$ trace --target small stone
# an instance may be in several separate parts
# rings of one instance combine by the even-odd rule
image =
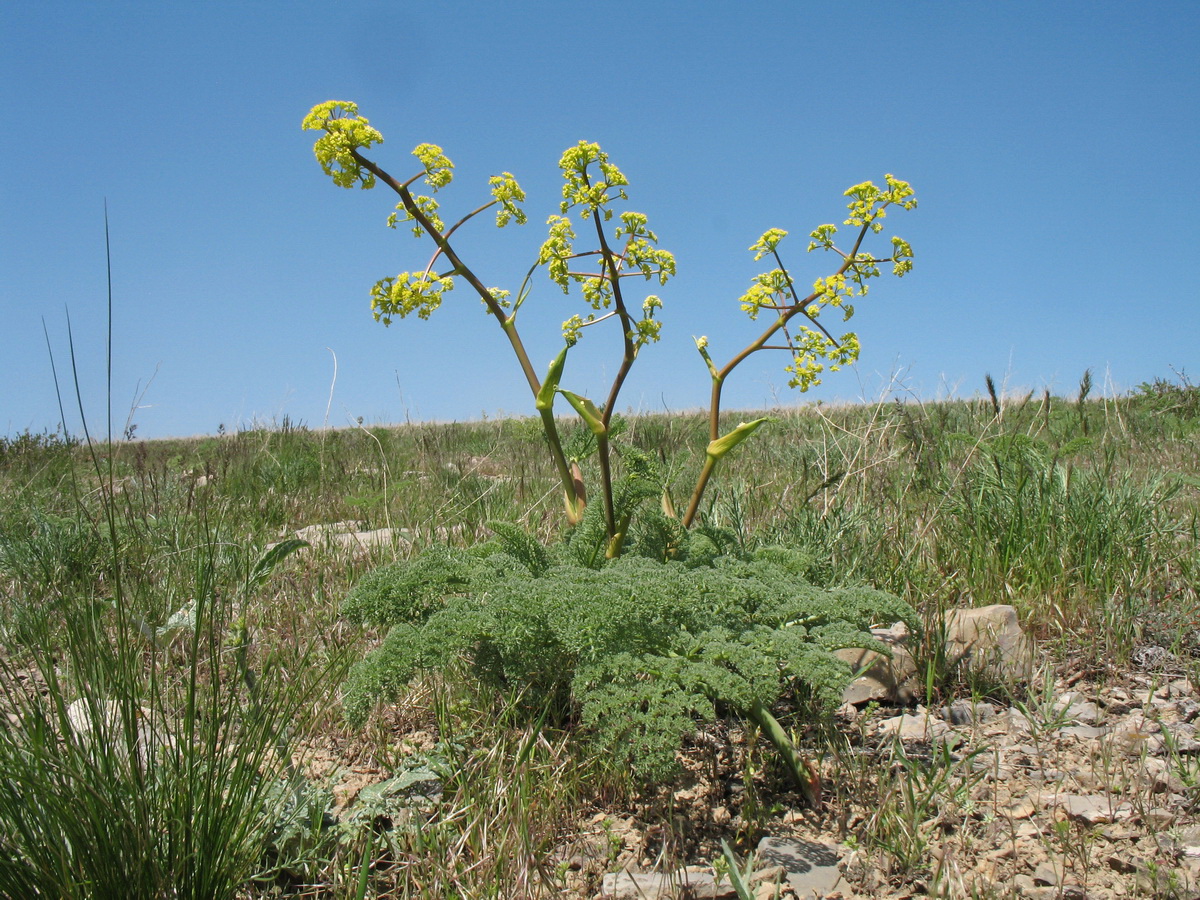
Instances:
[[[1189,680],[1184,678],[1172,680],[1168,685],[1168,696],[1178,699],[1190,697],[1194,696],[1195,692]]]
[[[1059,698],[1054,704],[1059,713],[1071,720],[1086,725],[1095,725],[1100,718],[1100,710],[1096,703],[1085,700],[1078,693],[1068,693]]]
[[[1183,720],[1187,722],[1191,722],[1200,716],[1200,701],[1190,698],[1186,698],[1177,702],[1176,706]]]
[[[1109,733],[1110,729],[1106,727],[1087,725],[1074,725],[1061,729],[1058,733],[1062,736],[1079,740],[1084,741],[1096,740]]]
[[[1131,840],[1137,840],[1140,836],[1140,832],[1128,824],[1117,823],[1103,827],[1099,832],[1107,839],[1112,842]]]
[[[1036,813],[1038,808],[1032,799],[1026,797],[1013,802],[1009,808],[1008,815],[1015,820],[1021,820],[1030,818]],[[1008,851],[1011,853],[1011,848],[1002,848]]]
[[[880,723],[880,733],[886,736],[890,735],[899,737],[901,741],[943,742],[954,744],[958,742],[958,738],[944,721],[928,715],[919,715],[903,714]]]
[[[1034,884],[1040,886],[1054,886],[1058,884],[1059,880],[1058,873],[1052,863],[1047,861],[1041,863],[1036,867],[1032,876]]]
[[[1175,823],[1177,816],[1175,812],[1170,809],[1160,808],[1154,808],[1143,813],[1141,817],[1142,822],[1148,827],[1154,830],[1158,830],[1168,828]]]
[[[1197,729],[1194,724],[1181,721],[1164,727],[1170,739],[1170,744],[1176,754],[1193,754],[1200,751],[1200,741],[1196,739]]]
[[[1120,717],[1128,714],[1136,708],[1126,701],[1116,700],[1115,699],[1105,704],[1105,710],[1108,716],[1113,717]]]
[[[1166,760],[1155,757],[1147,757],[1144,761],[1144,771],[1138,780],[1145,784],[1151,794],[1174,793],[1182,793],[1186,790],[1186,786],[1173,768]]]
[[[684,896],[698,900],[729,900],[736,897],[736,891],[727,879],[717,882],[711,873],[680,871],[668,874],[623,872],[606,874],[602,880],[601,897],[617,900],[675,900]]]
[[[1144,752],[1160,753],[1165,743],[1160,735],[1161,727],[1158,722],[1139,713],[1118,724],[1106,738],[1106,742],[1115,750],[1135,756]]]
[[[786,869],[780,865],[772,865],[755,871],[749,880],[752,885],[760,882],[769,881],[773,883],[783,878],[786,873]]]
[[[1094,795],[1060,794],[1050,799],[1049,805],[1057,811],[1061,811],[1067,818],[1076,819],[1090,826],[1109,823],[1133,816],[1129,803],[1114,803],[1109,797]]]
[[[1014,707],[1006,711],[1000,719],[1006,723],[1008,733],[1017,736],[1026,736],[1030,735],[1035,731],[1035,727],[1032,721],[1023,713]]]
[[[764,837],[757,847],[757,860],[760,865],[779,865],[785,870],[787,883],[798,897],[824,896],[834,889],[841,877],[837,864],[840,856],[837,848],[821,843],[794,838],[774,837]]]
[[[1136,871],[1137,866],[1132,860],[1114,853],[1108,857],[1107,862],[1110,868],[1122,874],[1130,874]]]
[[[843,703],[861,705],[873,700],[891,703],[909,703],[917,698],[915,679],[917,672],[916,663],[912,656],[902,645],[890,646],[891,657],[870,649],[848,648],[835,651],[834,655],[862,674],[848,685],[842,696]]]
[[[940,715],[953,726],[962,726],[972,724],[979,724],[987,722],[996,716],[998,710],[993,704],[981,701],[977,703],[963,699],[957,699],[951,705],[940,710]]]

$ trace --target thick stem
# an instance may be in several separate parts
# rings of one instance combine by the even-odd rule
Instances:
[[[611,541],[616,535],[616,527],[612,481],[610,447],[607,434],[597,435],[598,462],[600,470],[602,499],[604,510],[607,536]]]
[[[682,522],[684,528],[690,528],[696,516],[708,482],[712,476],[717,460],[711,456],[706,456],[706,460],[698,479]]]
[[[759,727],[779,753],[808,804],[815,809],[819,809],[821,805],[821,788],[819,775],[815,767],[797,748],[786,731],[765,705],[756,701],[751,708],[746,711],[747,718]]]
[[[551,448],[551,454],[563,488],[565,501],[568,507],[568,517],[575,521],[579,512],[579,501],[573,477],[561,446],[561,442],[552,410],[540,410],[543,429]]]
[[[619,393],[636,357],[636,346],[631,335],[633,329],[631,319],[624,304],[615,256],[608,244],[598,210],[593,210],[592,214],[603,260],[602,270],[612,286],[614,307],[622,326],[623,348],[622,361],[615,376],[601,414],[603,423],[606,429],[610,423]],[[610,449],[606,434],[598,437],[598,454],[601,477],[602,499],[604,506],[607,536],[611,541],[616,538],[616,526],[612,482]]]

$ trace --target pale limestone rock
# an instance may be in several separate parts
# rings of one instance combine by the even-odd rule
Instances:
[[[951,610],[945,621],[947,657],[954,662],[982,668],[1005,680],[1016,681],[1028,679],[1032,674],[1034,655],[1033,641],[1020,628],[1015,608],[1009,605],[997,604],[979,608]]]
[[[874,650],[855,648],[846,648],[834,652],[836,656],[846,662],[857,672],[863,673],[851,682],[842,695],[843,704],[861,705],[873,700],[888,702],[910,703],[918,696],[915,681],[917,670],[913,657],[903,646],[895,645],[891,647],[892,654],[890,658]]]
[[[934,743],[957,743],[959,738],[945,722],[927,713],[917,715],[905,714],[880,722],[880,733],[886,736],[897,736],[902,741],[922,741]]]
[[[1086,700],[1079,694],[1072,691],[1058,698],[1054,704],[1055,709],[1065,718],[1083,725],[1094,726],[1100,721],[1101,713],[1097,704]]]
[[[840,854],[837,848],[823,843],[787,837],[765,837],[759,842],[756,859],[759,866],[782,866],[785,871],[784,883],[800,898],[824,897],[834,890],[841,878],[841,872],[838,867]]]
[[[718,882],[711,873],[682,870],[672,873],[634,873],[624,872],[605,874],[601,889],[601,897],[613,900],[680,900],[685,897],[691,900],[726,900],[736,897],[736,892],[729,880],[724,878]]]
[[[345,549],[357,554],[365,554],[376,548],[393,548],[399,545],[408,546],[412,541],[412,534],[408,529],[394,528],[385,528],[370,530],[359,530],[361,526],[356,522],[345,521],[325,524],[316,524],[302,527],[293,533],[295,537],[306,541],[313,546],[324,549]],[[268,550],[272,549],[278,542],[266,545]]]
[[[72,702],[67,709],[67,720],[76,737],[86,742],[103,742],[114,749],[119,758],[125,758],[125,740],[121,704],[111,700],[91,700],[81,698]],[[155,715],[149,707],[139,706],[133,712],[136,719],[137,741],[137,754],[144,766],[151,757],[152,748],[165,748],[173,746],[173,739],[167,729],[167,723]]]
[[[1042,803],[1046,808],[1063,817],[1078,820],[1089,826],[1101,825],[1131,818],[1133,814],[1130,804],[1126,802],[1117,802],[1108,796],[1062,793],[1042,797]]]
[[[950,663],[977,667],[1007,681],[1020,681],[1031,676],[1034,654],[1033,643],[1020,628],[1014,607],[1005,605],[995,605],[976,609],[956,609],[947,614],[944,625],[945,651]],[[849,648],[837,651],[836,655],[862,674],[849,684],[843,695],[843,702],[858,705],[874,700],[890,703],[912,703],[920,696],[923,686],[918,683],[916,662],[907,645],[910,635],[901,622],[888,629],[872,629],[872,635],[890,648],[891,656],[867,649]]]

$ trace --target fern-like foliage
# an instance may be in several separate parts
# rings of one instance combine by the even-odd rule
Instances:
[[[845,647],[878,647],[868,630],[871,625],[902,620],[917,628],[915,612],[896,597],[866,588],[827,590],[804,579],[812,560],[785,548],[768,548],[744,559],[721,553],[723,540],[697,530],[676,537],[682,560],[628,554],[610,562],[579,558],[579,532],[589,524],[586,518],[568,546],[534,551],[516,528],[493,525],[499,540],[477,551],[434,549],[411,561],[377,570],[358,584],[346,602],[346,614],[356,620],[393,625],[382,644],[352,670],[343,697],[350,721],[360,724],[378,702],[395,698],[421,670],[445,670],[465,660],[471,676],[484,686],[521,691],[555,705],[561,722],[576,722],[582,739],[649,779],[662,779],[674,770],[677,749],[698,724],[726,714],[744,716],[757,705],[772,708],[784,693],[800,688],[821,708],[835,707],[852,673],[831,651]]]

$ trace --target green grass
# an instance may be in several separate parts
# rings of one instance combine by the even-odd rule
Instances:
[[[343,724],[336,688],[348,661],[362,657],[382,635],[344,621],[337,610],[365,572],[439,542],[466,546],[484,537],[489,520],[518,522],[549,540],[562,532],[561,501],[535,420],[318,431],[293,422],[209,438],[100,445],[95,463],[84,446],[56,435],[20,435],[0,441],[0,696],[4,705],[0,743],[0,894],[15,896],[308,896],[495,897],[551,895],[564,875],[551,852],[568,840],[580,812],[633,791],[622,775],[582,752],[567,731],[540,730],[511,712],[529,699],[469,693],[460,683],[430,683],[356,733]],[[1200,651],[1200,392],[1184,380],[1155,383],[1118,399],[1027,397],[776,410],[775,421],[727,457],[707,497],[705,516],[747,544],[784,543],[808,550],[825,585],[868,584],[903,596],[932,620],[953,605],[1015,604],[1027,624],[1061,653],[1107,666],[1148,638],[1178,650]],[[418,763],[397,748],[415,726],[436,736],[441,793],[386,816],[322,828],[326,784],[297,777],[313,748],[337,747],[346,759],[396,774]],[[668,460],[679,506],[703,461],[708,426],[700,415],[630,417],[623,439]],[[307,525],[349,522],[364,530],[391,527],[404,538],[367,550],[316,544],[257,570],[268,545]],[[196,627],[161,647],[145,637],[191,602],[200,610]],[[887,801],[904,814],[881,818],[881,829],[918,821],[926,797],[896,788]],[[906,867],[920,866],[920,841],[907,831],[879,832]],[[77,733],[66,713],[81,698],[108,735],[99,743]]]

